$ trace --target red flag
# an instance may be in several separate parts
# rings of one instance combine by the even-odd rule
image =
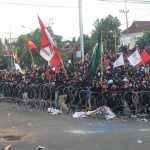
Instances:
[[[41,44],[42,50],[41,48],[40,54],[45,60],[49,61],[52,66],[57,69],[58,69],[58,65],[60,64],[61,60],[60,55],[57,49],[51,36],[48,31],[39,17],[38,16],[40,26],[41,28]]]
[[[104,55],[104,60],[105,68],[108,69],[109,65],[109,63],[107,59],[106,55]]]
[[[30,50],[34,49],[37,53],[38,51],[38,50],[35,44],[28,38],[26,38],[26,40],[29,50]]]
[[[144,63],[148,61],[149,59],[150,61],[150,57],[146,51],[145,49],[140,55],[142,59],[143,60],[136,65],[139,67],[143,65],[143,63]]]
[[[95,47],[94,45],[92,48],[92,51],[94,51]]]
[[[78,51],[81,51],[81,46],[78,46]]]

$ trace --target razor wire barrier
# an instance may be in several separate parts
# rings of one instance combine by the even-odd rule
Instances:
[[[5,108],[5,107],[10,108],[16,108],[22,110],[34,110],[39,111],[46,112],[48,108],[52,107],[58,109],[59,109],[60,105],[59,104],[59,95],[67,95],[66,104],[69,109],[73,112],[78,111],[84,111],[88,110],[87,96],[87,92],[85,92],[80,88],[75,87],[72,85],[66,86],[68,85],[63,85],[57,86],[49,83],[43,84],[32,84],[30,85],[4,82],[0,82],[0,107]],[[100,92],[91,92],[91,100],[92,110],[96,109],[101,106],[107,106],[116,114],[120,116],[122,116],[124,112],[127,115],[135,114],[136,115],[142,113],[149,113],[150,111],[150,91],[124,91],[126,92],[120,91],[115,91],[115,94],[110,91],[102,91]]]

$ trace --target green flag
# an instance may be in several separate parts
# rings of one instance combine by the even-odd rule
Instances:
[[[71,59],[70,68],[73,72],[74,70],[74,64],[73,53],[72,54]]]
[[[94,79],[96,75],[97,69],[99,64],[99,60],[101,59],[102,48],[102,45],[101,40],[102,42],[101,38],[102,38],[101,32],[102,34],[101,30],[102,29],[100,29],[98,37],[96,46],[94,51],[93,52],[92,59],[88,67],[87,68],[87,69],[83,78],[83,81],[95,80]]]

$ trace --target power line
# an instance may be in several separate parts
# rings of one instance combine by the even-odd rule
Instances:
[[[77,6],[78,7],[64,6],[56,6],[48,5],[38,4],[40,5],[35,4],[21,3],[16,3],[4,2],[0,2],[0,4],[12,5],[27,6],[42,7],[49,7],[53,8],[51,7],[56,8],[56,7],[59,8],[80,8]],[[146,1],[142,0],[128,0],[127,3],[131,3],[146,4],[150,4],[150,1],[144,0]],[[123,3],[125,1],[123,0],[99,0],[97,1],[108,2],[119,2]]]
[[[128,0],[127,3],[133,3],[146,4],[150,4],[150,1],[146,0]],[[97,0],[99,1],[103,1],[107,2],[105,1],[110,2],[121,2],[121,3],[125,1],[123,0]]]
[[[29,6],[33,6],[44,7],[52,7],[65,8],[79,8],[77,7],[63,6],[59,6],[45,5],[40,5],[42,4],[38,5],[36,4],[32,4],[18,3],[12,3],[4,2],[0,2],[2,4],[15,5]]]
[[[133,20],[128,21],[128,23],[142,18],[147,16],[150,15],[150,13],[148,14],[147,14],[138,18],[137,18]],[[127,23],[122,23],[124,24],[120,24],[123,25]]]

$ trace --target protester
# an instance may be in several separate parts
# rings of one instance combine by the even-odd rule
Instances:
[[[60,65],[58,70],[51,66],[46,66],[46,68],[41,68],[29,70],[26,70],[25,75],[15,71],[0,71],[0,78],[1,82],[18,84],[19,85],[23,85],[23,90],[20,92],[25,93],[22,97],[26,97],[27,93],[30,99],[33,93],[28,93],[29,86],[34,85],[33,91],[36,92],[36,86],[40,84],[46,84],[48,83],[56,86],[57,87],[61,85],[69,86],[73,86],[75,90],[74,89],[73,96],[74,96],[73,100],[74,105],[79,103],[79,94],[81,91],[86,93],[86,95],[88,110],[94,109],[92,105],[94,104],[92,96],[96,100],[96,104],[95,109],[102,105],[106,105],[112,109],[118,106],[123,106],[122,114],[125,118],[127,115],[127,108],[132,107],[131,114],[133,115],[137,115],[137,104],[141,103],[142,107],[142,112],[144,112],[145,107],[149,106],[150,95],[145,92],[150,90],[150,60],[144,62],[142,66],[131,66],[128,58],[135,52],[137,51],[140,53],[144,51],[136,45],[134,49],[129,49],[129,46],[124,46],[122,45],[117,53],[117,59],[123,53],[124,65],[118,66],[114,68],[114,63],[116,60],[116,54],[110,52],[105,53],[106,59],[109,66],[105,67],[105,71],[102,71],[102,63],[99,59],[96,75],[94,80],[92,81],[83,82],[83,78],[92,58],[90,55],[86,55],[85,61],[77,60],[74,64],[74,70],[70,69],[70,65],[64,61],[64,68]],[[67,102],[70,102],[70,97],[63,96],[63,93],[61,93],[59,99],[60,106],[65,109],[66,113],[70,110],[65,106],[65,98],[67,98]],[[146,43],[145,49],[148,53],[150,52],[149,43]],[[137,92],[143,92],[142,96]],[[22,95],[18,92],[19,98]]]

